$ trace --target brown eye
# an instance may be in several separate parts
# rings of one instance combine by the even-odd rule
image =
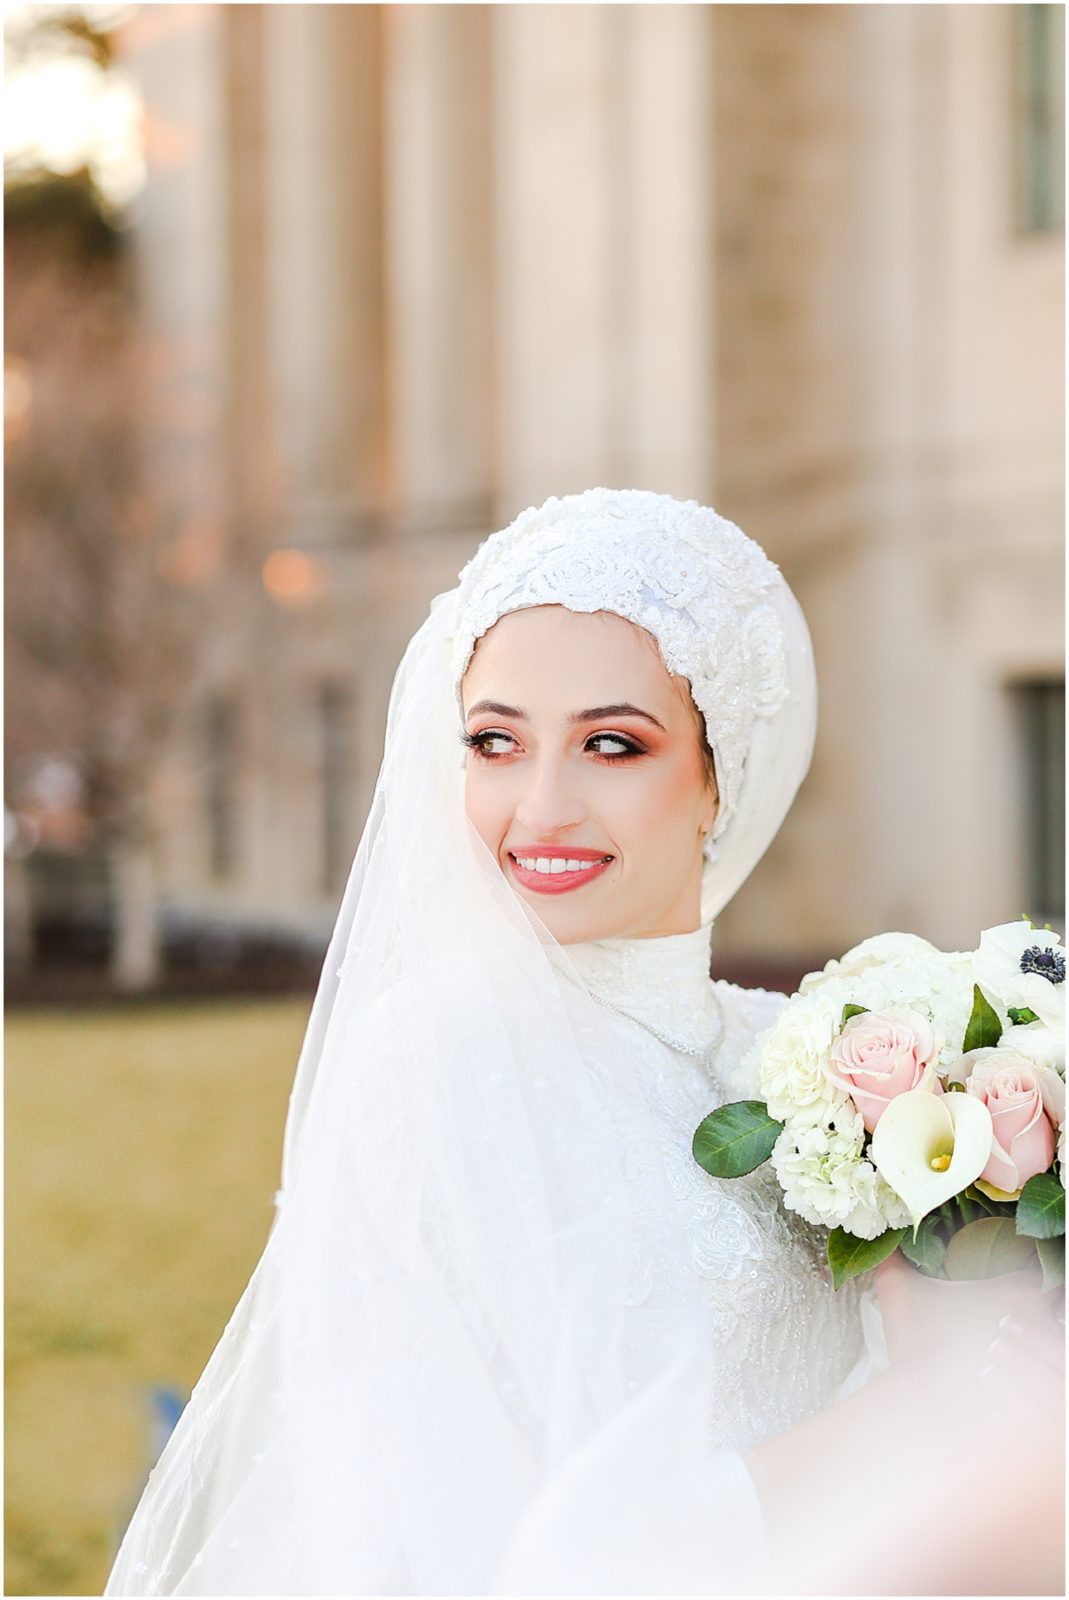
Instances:
[[[644,748],[620,735],[603,733],[592,736],[588,744],[606,741],[617,746],[617,750],[601,751],[594,752],[607,762],[628,760],[645,753]]]
[[[485,730],[477,734],[471,734],[463,730],[460,735],[461,742],[481,760],[496,760],[508,752],[503,750],[492,750],[488,747],[492,741],[500,740],[512,743],[511,736],[498,730]]]

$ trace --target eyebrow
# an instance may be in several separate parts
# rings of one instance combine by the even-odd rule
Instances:
[[[667,731],[664,726],[656,717],[628,702],[619,702],[571,713],[567,720],[572,725],[619,716],[635,716],[650,722],[663,731]],[[528,720],[526,712],[522,709],[491,700],[484,699],[474,703],[467,712],[468,717],[484,712],[520,720]]]

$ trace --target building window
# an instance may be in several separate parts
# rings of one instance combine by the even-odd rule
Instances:
[[[237,858],[237,713],[234,701],[229,696],[213,695],[206,704],[204,716],[205,769],[205,793],[209,866],[212,876],[222,878],[230,876],[235,869]]]
[[[1044,681],[1020,685],[1015,689],[1023,762],[1023,818],[1026,903],[1019,908],[1040,924],[1050,920],[1061,932],[1065,909],[1064,881],[1065,865],[1065,682]]]
[[[320,685],[318,693],[318,712],[321,776],[321,832],[320,887],[332,894],[342,885],[355,849],[355,841],[352,837],[353,715],[353,696],[346,686],[334,683]]]
[[[1015,103],[1014,107],[1016,211],[1018,231],[1028,233],[1054,232],[1064,229],[1064,159],[1065,123],[1064,100],[1064,7],[1059,4],[1023,4],[1011,8],[1014,37]]]

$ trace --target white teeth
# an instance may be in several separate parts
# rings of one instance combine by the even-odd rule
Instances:
[[[543,874],[554,874],[566,871],[578,871],[588,869],[599,863],[568,858],[517,858],[518,863],[529,871],[536,871]]]

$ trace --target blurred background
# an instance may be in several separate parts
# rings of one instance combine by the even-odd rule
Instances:
[[[144,1476],[247,1280],[269,1228],[289,1086],[316,976],[377,774],[390,681],[406,641],[482,538],[530,503],[597,484],[651,488],[712,503],[765,546],[799,596],[815,637],[822,715],[813,769],[779,838],[715,931],[714,972],[780,987],[872,931],[899,927],[966,948],[982,926],[1027,913],[1061,928],[1064,911],[1064,7],[1060,5],[32,5],[5,6],[7,1585],[11,1594],[97,1593]]]

